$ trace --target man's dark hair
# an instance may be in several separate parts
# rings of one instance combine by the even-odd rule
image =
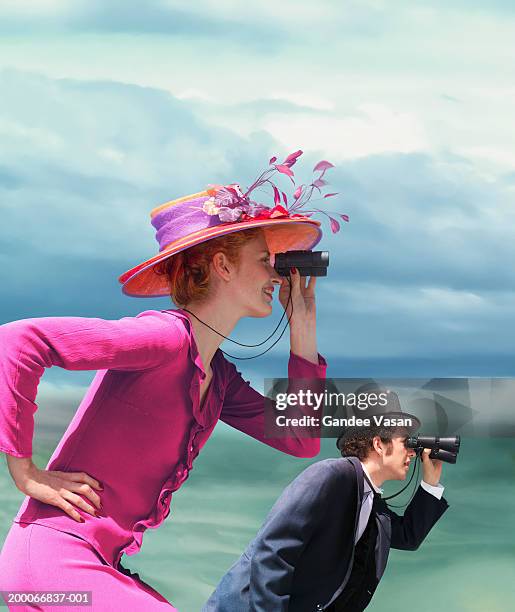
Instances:
[[[397,427],[366,427],[364,428],[354,428],[344,431],[337,440],[337,446],[343,457],[350,456],[355,456],[361,461],[365,460],[370,452],[373,448],[373,438],[379,436],[382,442],[387,444],[392,442],[393,437],[407,435],[407,428]]]

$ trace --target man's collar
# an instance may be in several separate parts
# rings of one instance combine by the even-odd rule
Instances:
[[[384,491],[382,488],[379,488],[374,484],[366,467],[362,462],[360,462],[364,473],[366,476],[364,483],[365,487],[369,488],[368,482],[372,486],[374,491],[379,494],[382,495]]]

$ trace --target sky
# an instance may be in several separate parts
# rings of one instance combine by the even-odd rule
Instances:
[[[444,372],[468,375],[467,363],[476,373],[492,376],[509,373],[515,352],[514,192],[515,182],[514,123],[515,10],[509,2],[400,2],[396,1],[244,3],[227,0],[186,3],[153,0],[139,6],[119,1],[5,0],[0,3],[0,322],[35,316],[75,315],[114,318],[168,305],[167,300],[142,300],[121,296],[117,276],[157,252],[148,212],[163,201],[204,189],[209,183],[251,183],[270,159],[301,148],[305,153],[295,167],[299,182],[308,181],[315,162],[326,158],[336,166],[326,175],[338,197],[323,202],[327,209],[348,214],[351,220],[334,236],[325,220],[321,248],[331,251],[330,275],[317,284],[319,350],[329,360],[331,376],[344,376],[344,364],[395,363],[396,374],[405,376],[413,362],[450,363]],[[277,302],[271,320],[241,322],[232,337],[244,342],[267,337],[282,312]],[[282,359],[288,352],[287,334],[273,350],[272,358]],[[257,373],[266,371],[264,360],[244,365]]]
[[[331,377],[510,377],[515,371],[515,45],[515,3],[507,0],[413,0],[262,0],[256,3],[227,0],[125,2],[121,0],[0,0],[0,324],[22,318],[48,316],[120,317],[170,306],[168,299],[134,299],[122,295],[117,276],[158,252],[148,213],[157,205],[216,183],[250,185],[274,154],[280,158],[300,148],[305,152],[294,168],[299,182],[310,181],[315,163],[325,158],[336,166],[325,175],[337,197],[327,200],[327,209],[350,216],[336,236],[323,218],[324,237],[317,248],[330,251],[329,276],[317,282],[318,350],[327,358]],[[177,498],[176,516],[159,532],[146,534],[145,554],[130,563],[184,610],[195,610],[253,535],[279,492],[302,467],[298,459],[288,458],[220,426],[199,461],[192,481]],[[515,458],[510,440],[465,440],[456,471],[447,470],[445,481],[453,509],[417,559],[394,554],[374,609],[397,606],[399,588],[412,599],[438,585],[440,598],[456,609],[504,611],[513,559],[506,512],[494,527],[481,518],[498,512],[499,490],[512,475]],[[51,369],[40,386],[35,455],[42,466],[72,416],[92,374]],[[286,375],[287,335],[263,358],[238,363],[239,368],[258,390],[264,378]],[[232,338],[253,344],[268,336],[281,316],[281,306],[276,301],[272,318],[239,322]],[[5,534],[21,498],[5,470],[0,471],[0,535]],[[333,440],[324,440],[322,458],[335,455]],[[497,397],[513,396],[500,381]],[[249,356],[226,344],[227,352]]]

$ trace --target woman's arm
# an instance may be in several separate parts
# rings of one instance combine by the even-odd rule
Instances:
[[[285,279],[281,285],[279,298],[290,320],[290,345],[291,349],[288,367],[289,388],[287,393],[298,393],[302,390],[309,390],[315,393],[324,393],[327,362],[317,351],[315,293],[316,277],[311,277],[306,285],[306,277],[300,277],[297,271],[291,272],[291,297],[289,284]],[[254,390],[242,377],[233,364],[229,364],[229,373],[221,419],[237,429],[279,450],[298,457],[314,457],[320,452],[320,437],[311,437],[319,431],[319,427],[283,427],[284,437],[265,437],[265,409],[270,415],[276,414],[275,403]],[[304,411],[299,410],[297,416],[304,414],[313,415],[313,411],[308,408]]]
[[[100,509],[100,499],[94,489],[101,490],[98,482],[87,474],[40,470],[32,461],[32,444],[37,388],[45,368],[55,365],[71,370],[117,369],[122,370],[143,370],[151,368],[170,358],[183,346],[184,330],[172,317],[152,310],[136,316],[113,321],[70,317],[31,319],[10,323],[0,327],[0,450],[7,454],[8,468],[18,489],[29,496],[62,509],[78,522],[82,520],[72,504],[94,515],[96,510],[79,495],[82,495]]]
[[[135,317],[128,317],[113,321],[98,319],[64,317],[29,319],[6,324],[0,327],[0,451],[18,457],[32,457],[33,416],[38,407],[35,402],[38,384],[46,367],[57,366],[70,370],[96,370],[100,369],[139,370],[150,369],[171,358],[181,347],[184,341],[184,330],[172,316],[153,311],[147,311]]]
[[[245,381],[232,363],[226,362],[229,372],[222,410],[220,419],[235,428],[276,449],[297,457],[315,457],[320,451],[320,437],[307,437],[307,433],[311,428],[300,428],[284,427],[284,437],[265,437],[265,411],[270,415],[280,414],[276,410],[274,401],[266,397],[251,387],[249,382]],[[313,393],[323,393],[325,384],[325,377],[327,364],[322,356],[318,355],[318,366],[300,356],[290,353],[288,368],[288,374],[289,382],[288,393],[299,393],[300,390],[309,388]],[[313,414],[308,408],[307,413]],[[299,433],[305,434],[302,438]]]

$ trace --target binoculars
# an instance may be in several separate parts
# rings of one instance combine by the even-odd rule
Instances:
[[[327,276],[327,268],[329,264],[329,252],[325,251],[294,250],[283,253],[275,253],[274,267],[276,271],[280,276],[287,277],[290,275],[290,269],[293,267],[297,268],[300,276]]]
[[[421,436],[416,436],[408,437],[405,442],[407,448],[415,450],[419,457],[425,448],[431,449],[430,459],[438,459],[455,465],[460,446],[460,436],[440,438],[441,437]]]

